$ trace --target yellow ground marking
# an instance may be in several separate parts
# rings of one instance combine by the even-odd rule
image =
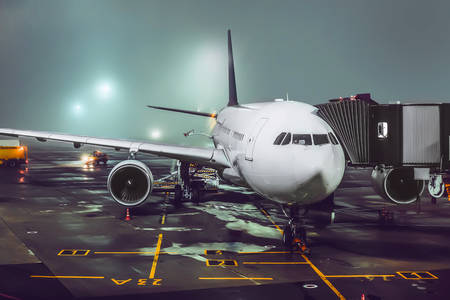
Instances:
[[[90,250],[82,249],[63,249],[56,255],[61,256],[86,256],[89,254]],[[72,252],[68,254],[63,252]]]
[[[209,250],[205,249],[205,255],[222,255],[222,250]]]
[[[163,234],[159,234],[156,250],[154,257],[154,258],[151,270],[149,277],[151,279],[153,279],[155,275],[156,269],[157,264],[159,256],[161,244],[162,242]]]
[[[225,266],[238,266],[238,264],[236,260],[228,259],[222,259],[218,260],[212,259],[207,259],[206,262],[206,266],[210,267]]]
[[[304,259],[306,263],[308,263],[311,267],[321,279],[324,283],[328,285],[333,292],[338,296],[340,300],[345,300],[345,297],[332,285],[330,281],[328,281],[322,272],[303,254],[300,255],[304,258]],[[273,224],[274,224],[281,234],[283,234],[283,230],[277,225],[276,224],[264,209],[260,209]]]
[[[240,254],[280,254],[297,253],[301,253],[298,251],[269,251],[267,252],[237,252]]]
[[[94,252],[94,254],[154,254],[157,252]],[[177,254],[177,252],[159,252],[159,254]]]
[[[438,277],[434,275],[427,271],[399,271],[395,273],[399,274],[402,278],[409,280],[422,280],[435,279],[439,279]],[[431,277],[422,277],[422,276],[418,274],[421,273],[427,274]],[[407,274],[415,276],[413,278],[405,276]]]
[[[277,225],[266,211],[265,209],[260,209],[263,214],[268,218],[281,234],[283,234],[283,230]]]
[[[305,260],[317,274],[325,284],[327,284],[333,292],[337,295],[339,299],[344,300],[345,300],[345,297],[332,285],[330,281],[327,280],[325,275],[303,254],[300,255],[305,259]]]
[[[395,275],[367,275],[363,274],[361,275],[327,275],[324,277],[337,278],[350,278],[369,277],[395,277]]]
[[[165,213],[162,217],[161,224],[164,225],[166,217],[166,215]]]
[[[111,278],[111,279],[114,283],[118,285],[122,285],[126,283],[131,281],[132,280],[131,278],[126,280],[122,280]]]
[[[243,262],[243,264],[254,264],[271,265],[292,265],[309,264],[306,262]]]
[[[202,280],[273,280],[273,278],[251,278],[233,277],[200,277],[197,279]]]
[[[104,276],[52,276],[34,275],[29,276],[32,278],[59,278],[76,279],[104,279]]]

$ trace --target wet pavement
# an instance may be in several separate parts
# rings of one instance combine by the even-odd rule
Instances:
[[[307,256],[281,248],[281,229],[286,220],[277,204],[249,195],[227,192],[209,194],[201,204],[187,202],[175,209],[166,195],[155,195],[142,206],[131,210],[132,220],[124,221],[125,210],[113,202],[106,189],[106,178],[113,165],[127,157],[127,153],[106,150],[111,159],[106,166],[84,168],[80,156],[95,149],[91,147],[76,149],[70,146],[49,142],[42,144],[26,139],[30,149],[30,165],[19,170],[0,168],[0,299],[69,299],[74,298],[107,299],[148,298],[149,293],[155,299],[179,298],[190,299],[273,299],[277,297],[288,297],[294,299],[360,299],[363,293],[366,299],[448,299],[450,290],[450,202],[441,198],[433,205],[425,192],[420,203],[403,206],[393,205],[376,196],[369,182],[370,169],[347,170],[344,180],[336,193],[335,202],[337,206],[334,225],[320,226],[310,217],[306,221],[312,253]],[[141,154],[140,158],[149,165],[155,178],[167,175],[173,164],[172,160]],[[393,212],[393,223],[381,224],[378,212],[381,208]]]

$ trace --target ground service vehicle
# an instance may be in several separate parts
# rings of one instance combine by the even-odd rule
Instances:
[[[25,146],[21,146],[19,140],[0,140],[0,166],[4,166],[13,168],[22,165],[20,164],[28,163],[28,148]]]
[[[85,161],[85,165],[99,165],[101,161],[104,164],[106,164],[108,160],[108,156],[107,154],[97,150],[95,151],[93,151],[92,155],[88,156],[82,159]]]

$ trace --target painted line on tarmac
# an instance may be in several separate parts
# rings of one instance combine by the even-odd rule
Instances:
[[[94,254],[156,254],[156,252],[94,252]],[[162,254],[177,254],[177,252],[159,252],[160,256]]]
[[[300,254],[300,252],[298,251],[269,251],[265,252],[238,252],[238,254],[285,254],[296,253]]]
[[[283,230],[276,224],[268,213],[264,208],[260,208],[260,210],[269,220],[277,229],[281,234],[283,234]]]
[[[149,279],[153,279],[155,275],[156,269],[157,264],[160,252],[161,245],[163,236],[163,234],[159,234],[158,239],[156,250],[154,257],[154,258],[151,270],[149,277]]]
[[[60,276],[62,275],[57,276],[53,276],[35,275],[31,275],[30,278],[48,278],[52,279],[57,278],[74,279],[103,279],[106,277],[102,276]]]
[[[303,254],[301,254],[307,264],[311,265],[310,266],[316,273],[325,284],[327,284],[330,289],[337,295],[340,300],[344,300],[346,299],[331,283],[319,269]],[[267,212],[264,208],[260,208],[260,210],[276,227],[283,236],[283,230],[275,223]]]
[[[345,300],[346,298],[332,285],[330,281],[328,281],[323,273],[303,254],[300,254],[311,267],[321,279],[324,283],[328,285],[333,292],[337,295],[340,300]]]
[[[243,264],[253,264],[270,265],[294,265],[309,264],[306,262],[243,262]]]
[[[395,277],[395,275],[367,275],[363,274],[361,275],[327,275],[324,277],[331,278],[350,278],[371,277]]]
[[[248,277],[243,278],[245,277],[200,277],[197,279],[202,280],[273,280],[273,278],[268,278],[252,277],[246,278]]]

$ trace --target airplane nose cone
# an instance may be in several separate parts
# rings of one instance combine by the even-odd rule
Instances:
[[[344,170],[344,163],[343,156],[339,155],[338,151],[330,144],[326,145],[318,146],[303,155],[296,157],[295,169],[296,187],[295,193],[300,201],[307,201],[311,203],[322,200],[336,189],[342,178]]]

